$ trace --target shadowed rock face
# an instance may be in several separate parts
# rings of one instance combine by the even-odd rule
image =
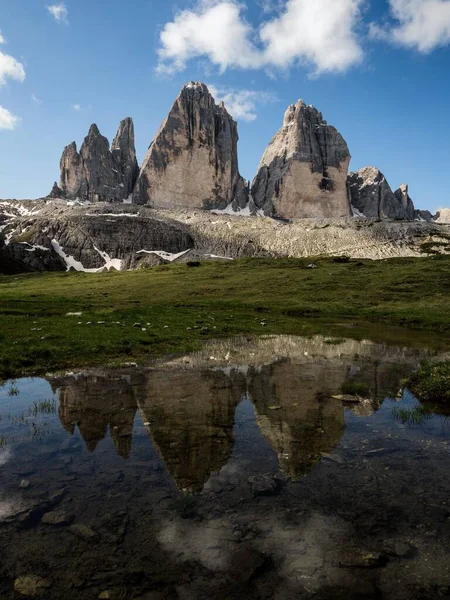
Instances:
[[[107,138],[101,135],[97,126],[93,124],[78,153],[75,141],[64,149],[60,165],[61,172],[60,189],[65,197],[93,202],[105,202],[122,201],[131,195],[136,181],[138,170],[135,149],[133,119],[127,118],[120,125],[111,150]]]
[[[351,200],[351,204],[354,209],[363,216],[370,218],[402,220],[414,220],[415,216],[415,212],[414,205],[408,194],[408,188],[405,184],[398,190],[394,194],[383,174],[375,167],[366,167],[356,172],[351,173],[348,178],[349,191]]]
[[[182,89],[168,116],[162,124],[143,161],[134,196],[135,202],[161,208],[184,207],[214,209],[223,209],[232,202],[236,208],[245,206],[248,199],[248,189],[238,170],[237,145],[238,140],[237,125],[223,105],[217,105],[205,84],[191,82]]]
[[[408,191],[408,185],[403,184],[393,193],[401,205],[405,212],[405,219],[410,220],[414,220],[416,217],[416,213],[413,201],[410,197]]]
[[[291,105],[285,113],[283,126],[274,137],[262,157],[257,174],[252,185],[252,198],[257,208],[262,209],[266,215],[290,218],[333,218],[349,216],[350,212],[346,184],[348,169],[351,157],[346,142],[336,129],[323,120],[322,114],[315,108],[299,100],[296,105]]]

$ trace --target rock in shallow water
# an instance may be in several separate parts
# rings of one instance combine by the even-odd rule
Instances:
[[[19,594],[24,597],[33,598],[43,596],[46,592],[46,590],[50,587],[50,583],[47,580],[35,575],[25,575],[16,579],[14,585],[14,590]]]

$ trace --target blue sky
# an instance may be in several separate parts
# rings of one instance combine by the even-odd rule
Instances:
[[[0,198],[31,198],[46,195],[59,177],[59,159],[64,146],[74,140],[80,145],[92,121],[98,124],[100,131],[111,140],[121,119],[131,115],[135,122],[138,159],[142,161],[146,148],[184,83],[192,79],[207,82],[239,121],[239,167],[244,176],[252,180],[265,147],[280,126],[286,107],[300,98],[320,109],[329,123],[337,127],[347,141],[352,155],[352,170],[375,164],[385,175],[393,189],[406,182],[417,207],[433,210],[450,204],[450,187],[447,180],[450,162],[450,0],[220,0],[64,0],[0,0]]]

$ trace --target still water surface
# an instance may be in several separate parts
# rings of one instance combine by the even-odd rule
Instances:
[[[97,370],[5,383],[0,390],[0,599],[31,597],[54,599],[256,599],[429,599],[450,597],[450,421],[438,411],[418,424],[403,423],[397,409],[412,409],[420,403],[407,391],[397,396],[403,379],[425,359],[439,360],[450,356],[426,349],[395,347],[364,341],[277,337],[256,340],[244,339],[208,343],[202,352],[163,362],[149,369]],[[365,400],[350,403],[334,398],[348,379],[368,385]]]

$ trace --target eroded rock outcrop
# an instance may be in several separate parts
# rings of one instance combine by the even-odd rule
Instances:
[[[403,208],[405,212],[405,219],[410,220],[414,220],[416,217],[416,213],[413,201],[410,197],[408,191],[408,184],[403,184],[393,193]]]
[[[237,125],[222,103],[218,106],[205,84],[191,82],[182,89],[169,114],[162,124],[150,146],[141,168],[133,200],[140,204],[149,204],[154,207],[162,208],[185,207],[211,209],[223,209],[232,203],[235,208],[244,207],[248,199],[248,187],[238,171],[237,144],[238,140]]]
[[[252,185],[252,198],[257,208],[262,209],[266,215],[290,218],[336,218],[350,215],[346,181],[351,156],[347,144],[339,132],[325,121],[317,109],[299,100],[296,105],[291,105],[285,113],[283,125],[270,143],[261,160],[258,171]]]
[[[63,152],[60,165],[61,174],[59,187],[64,197],[93,202],[120,202],[128,198],[133,191],[137,176],[138,169],[135,149],[133,121],[128,117],[120,125],[111,150],[107,138],[101,135],[97,126],[93,124],[79,151],[75,142],[66,147]]]
[[[408,194],[408,190],[407,186],[403,186],[394,194],[385,177],[376,167],[368,166],[350,174],[348,178],[348,183],[351,202],[354,213],[358,216],[364,216],[368,218],[402,220],[414,220],[415,216],[414,206]]]

